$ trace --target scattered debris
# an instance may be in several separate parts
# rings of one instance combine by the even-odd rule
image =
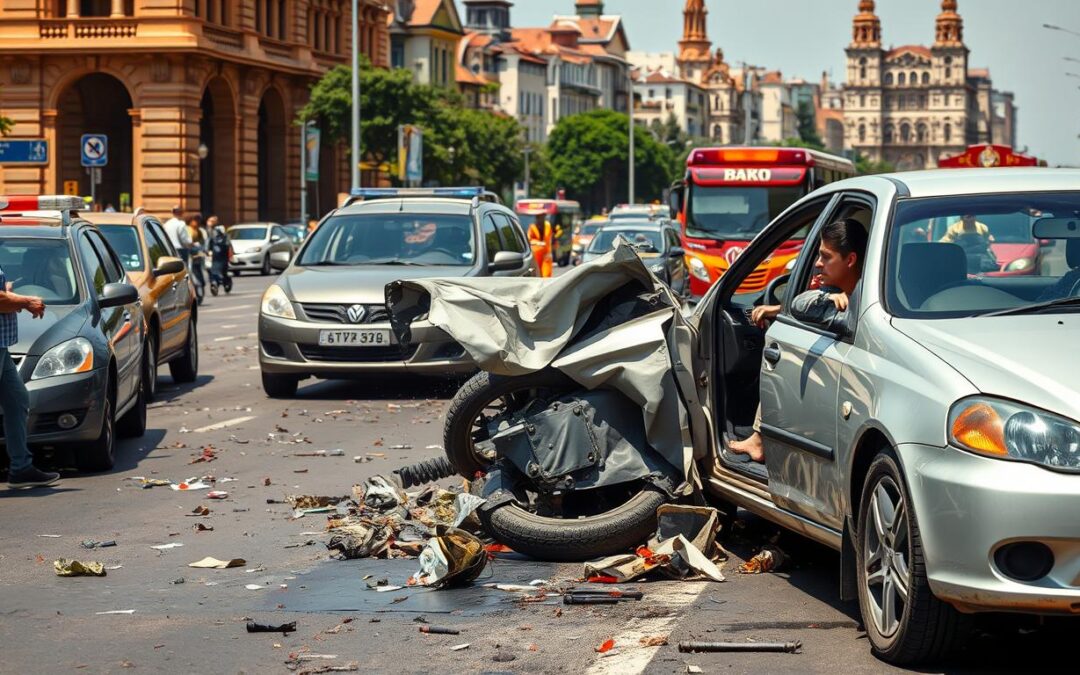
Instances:
[[[62,536],[63,535],[55,534],[38,534],[37,537],[48,538],[61,538]]]
[[[459,651],[470,648],[470,643],[465,643],[463,644],[455,645],[450,648],[451,651]]]
[[[308,495],[288,495],[284,501],[295,509],[313,509],[334,506],[346,500],[346,497],[316,496]],[[280,502],[272,502],[268,499],[266,503],[282,503]]]
[[[117,542],[114,540],[101,541],[91,540],[83,540],[80,545],[84,548],[89,549],[111,547],[117,546]]]
[[[516,660],[516,656],[512,653],[504,650],[498,650],[492,658],[492,661],[500,663],[507,663]]]
[[[355,672],[359,670],[358,663],[354,662],[351,662],[345,665],[325,665],[319,666],[313,669],[300,671],[297,675],[316,675],[333,672]]]
[[[598,647],[594,650],[598,653],[606,653],[615,647],[615,639],[608,639]]]
[[[135,476],[127,479],[127,480],[136,481],[142,489],[148,489],[159,486],[174,486],[170,480],[153,478],[149,478],[141,476]]]
[[[170,542],[172,543],[151,546],[150,548],[161,551],[180,547],[184,545],[179,542]]]
[[[466,584],[477,578],[487,564],[487,558],[483,549],[483,545],[477,537],[460,529],[441,525],[436,528],[436,536],[430,540],[419,556],[420,570],[413,575],[410,583],[424,586],[443,587]]]
[[[248,633],[279,633],[285,634],[296,631],[297,622],[294,621],[277,625],[266,624],[262,624],[251,621],[246,623],[246,629]]]
[[[206,525],[200,522],[193,525],[193,530],[198,533],[199,532],[210,532],[214,531],[214,527]]]
[[[69,560],[62,558],[54,561],[54,569],[57,576],[67,577],[82,576],[97,576],[102,577],[107,575],[103,563],[90,561]]]
[[[204,505],[199,505],[189,514],[185,515],[191,516],[195,516],[200,517],[209,515],[212,511]]]
[[[775,571],[782,567],[787,561],[787,556],[780,549],[773,546],[766,546],[756,555],[748,561],[738,567],[738,571],[743,574],[761,574]]]
[[[224,491],[212,491],[207,494],[207,498],[210,499],[220,500],[228,498],[228,492]]]
[[[640,638],[639,644],[644,647],[659,647],[668,645],[668,636],[648,636]]]
[[[95,612],[95,615],[131,615],[135,613],[136,609],[129,609],[125,610],[112,610],[99,612]]]
[[[227,560],[221,560],[211,557],[205,557],[204,559],[191,563],[187,566],[194,568],[215,569],[225,569],[237,567],[241,567],[246,564],[245,560],[240,558]]]
[[[266,587],[261,585],[255,584],[248,584],[244,587],[248,590],[262,590],[266,588]]]
[[[210,489],[211,486],[200,479],[193,477],[178,484],[166,483],[175,491],[192,491]]]
[[[175,585],[185,584],[185,579],[182,577],[180,577],[170,582],[170,584]]]
[[[700,674],[704,672],[699,666],[687,664],[686,669],[686,673],[691,674]]]
[[[757,652],[790,653],[795,654],[800,652],[802,645],[801,641],[782,643],[748,642],[680,642],[678,646],[679,651],[684,653],[701,652]]]
[[[705,578],[720,582],[725,580],[721,570],[689,541],[681,534],[653,548],[642,546],[633,554],[626,554],[611,556],[595,561],[584,563],[584,577],[590,581],[608,582],[612,578],[617,583],[635,579],[655,570],[662,570],[677,578]]]
[[[195,456],[188,464],[194,464],[204,462],[208,463],[213,461],[217,458],[215,449],[211,446],[205,446],[202,450],[200,454]]]
[[[419,626],[419,633],[430,634],[455,635],[460,635],[460,630],[446,627],[424,625]]]

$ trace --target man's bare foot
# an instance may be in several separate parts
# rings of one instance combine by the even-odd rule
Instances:
[[[764,463],[765,458],[763,444],[760,433],[755,432],[752,436],[742,441],[736,441],[728,443],[728,449],[737,454],[741,454],[749,456],[752,461],[759,463]]]

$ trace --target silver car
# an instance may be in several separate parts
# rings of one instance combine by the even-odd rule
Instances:
[[[368,198],[345,206],[327,217],[306,240],[293,265],[264,293],[259,322],[260,365],[264,390],[270,397],[294,396],[299,382],[309,377],[341,379],[364,374],[395,372],[442,375],[472,371],[476,367],[458,343],[402,347],[393,336],[385,303],[385,287],[392,281],[409,278],[501,276],[536,276],[536,263],[524,231],[513,212],[499,204],[481,200],[482,190],[445,188],[439,191],[379,189],[361,191]]]
[[[904,664],[938,658],[963,638],[967,613],[992,612],[1080,615],[1080,359],[1080,171],[1039,169],[939,170],[860,178],[835,183],[800,200],[764,230],[702,301],[693,318],[701,343],[695,375],[698,399],[711,422],[713,469],[703,480],[721,504],[736,505],[841,551],[841,596],[859,600],[872,651],[888,662]],[[791,313],[792,298],[812,287],[822,226],[851,217],[869,229],[869,240],[860,289],[853,297],[847,327],[831,329],[798,321]],[[1006,276],[985,273],[979,257],[994,239],[982,219],[1026,227],[1043,246],[1042,267],[1036,275]],[[810,235],[792,273],[773,282],[763,293],[737,295],[740,283],[803,227]],[[759,401],[766,463],[757,465],[727,451],[727,440],[749,436]],[[781,304],[780,316],[764,332],[748,318],[755,304]]]
[[[233,256],[229,263],[230,270],[237,274],[244,271],[255,271],[264,276],[270,275],[273,271],[285,269],[291,261],[296,248],[291,237],[284,227],[276,223],[251,223],[236,225],[228,229],[227,233],[233,248]]]

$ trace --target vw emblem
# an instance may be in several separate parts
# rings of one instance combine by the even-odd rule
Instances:
[[[740,247],[733,247],[725,252],[724,257],[729,266],[734,264],[744,251],[744,249]]]
[[[347,317],[351,323],[358,324],[362,322],[367,314],[367,311],[363,304],[355,304],[347,308]]]

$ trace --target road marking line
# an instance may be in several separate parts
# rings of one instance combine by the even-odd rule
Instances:
[[[692,604],[712,582],[669,582],[677,585],[673,592],[646,593],[645,600],[653,607],[663,606],[670,607],[672,611],[672,616],[649,618],[633,618],[628,621],[623,631],[614,637],[616,651],[609,656],[599,655],[591,667],[586,671],[586,675],[637,675],[645,671],[661,647],[641,647],[640,638],[661,635],[668,637],[681,617],[678,611]]]
[[[224,329],[232,329],[238,327],[238,325],[236,324],[227,324],[223,325],[217,327],[219,328]]]
[[[227,336],[223,337],[214,338],[213,342],[221,342],[235,340],[240,338],[237,336]]]
[[[209,425],[199,428],[193,430],[193,433],[199,433],[218,430],[238,425],[256,418],[253,416],[244,416]]]
[[[200,309],[199,312],[200,315],[209,313],[232,312],[250,307],[246,305],[234,307],[221,307],[210,309]]]

